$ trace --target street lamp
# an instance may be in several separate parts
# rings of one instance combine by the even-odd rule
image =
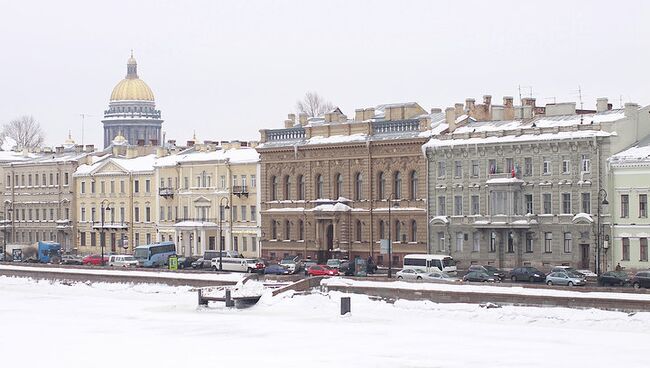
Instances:
[[[222,207],[224,212],[220,213],[219,239],[220,243],[219,262],[219,270],[222,271],[222,258],[224,249],[223,226],[223,217],[225,216],[226,210],[230,210],[228,198],[226,197],[222,197],[220,201],[220,210]],[[225,207],[224,204],[224,199],[225,201]]]
[[[388,266],[389,264],[388,273],[388,279],[392,278],[392,225],[391,216],[392,200],[395,199],[395,193],[391,193],[388,198],[388,255]],[[396,203],[395,206],[399,206],[399,203]]]
[[[596,253],[597,253],[595,269],[597,275],[600,275],[601,271],[601,245],[602,235],[601,212],[601,207],[610,203],[607,200],[607,193],[605,189],[601,188],[598,192],[597,222],[597,236]]]
[[[101,209],[101,237],[100,235],[101,241],[100,247],[101,249],[101,265],[103,266],[105,265],[104,258],[105,236],[104,230],[105,220],[105,210],[109,210],[110,212],[110,208],[109,205],[104,206],[105,202],[108,202],[108,199],[103,199],[100,205]]]

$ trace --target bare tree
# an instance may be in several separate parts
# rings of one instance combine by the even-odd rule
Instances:
[[[16,149],[21,150],[25,148],[30,149],[41,147],[44,141],[44,133],[39,124],[34,118],[33,116],[24,115],[9,122],[4,124],[0,133],[0,138],[3,142],[7,136],[8,137],[16,141]]]
[[[302,100],[297,101],[296,108],[299,113],[304,113],[311,117],[315,117],[320,116],[329,111],[333,109],[333,105],[315,92],[307,92]]]

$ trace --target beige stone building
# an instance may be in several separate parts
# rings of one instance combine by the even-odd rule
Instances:
[[[235,250],[247,257],[259,257],[259,241],[260,235],[257,173],[259,158],[254,142],[209,142],[203,143],[188,142],[191,147],[179,153],[159,158],[156,162],[155,182],[159,185],[156,200],[159,216],[159,240],[168,240],[175,241],[177,245],[177,253],[185,255],[202,255],[207,250],[218,250],[222,244],[224,250]]]
[[[290,114],[283,128],[262,130],[259,148],[261,177],[262,257],[275,260],[289,254],[317,259],[322,262],[331,257],[367,257],[372,255],[380,264],[388,265],[388,256],[380,253],[380,239],[393,239],[393,264],[400,265],[404,254],[427,252],[426,161],[422,151],[422,145],[444,119],[444,114],[438,109],[427,112],[416,103],[400,103],[355,110],[355,117],[350,119],[337,108],[321,117],[308,119],[306,115],[301,115],[296,122],[295,115]]]
[[[10,151],[0,151],[0,188],[3,188],[3,194],[11,191],[12,176],[10,163],[24,162],[36,156],[27,152],[17,152],[8,150]],[[13,210],[10,203],[5,201],[0,216],[0,237],[3,237],[0,241],[0,246],[4,247],[4,244],[11,243],[12,217],[11,215]],[[9,174],[5,175],[5,171],[9,171]]]
[[[146,151],[151,151],[151,147],[112,146],[105,155],[93,157],[92,161],[80,166],[74,173],[75,197],[77,214],[76,228],[78,233],[77,248],[81,254],[99,254],[103,243],[105,254],[114,253],[132,253],[136,246],[151,243],[157,241],[157,212],[155,207],[158,194],[155,180],[154,167],[156,155]]]

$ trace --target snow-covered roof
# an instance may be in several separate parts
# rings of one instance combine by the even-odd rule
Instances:
[[[176,154],[158,158],[154,165],[157,167],[163,167],[174,166],[180,163],[218,161],[222,161],[229,160],[230,163],[255,163],[259,161],[259,154],[254,148],[248,147],[242,147],[240,148],[236,148],[224,150],[221,149],[207,152],[197,151],[193,151]]]
[[[150,154],[133,158],[121,158],[106,156],[104,156],[98,159],[92,164],[84,164],[79,166],[73,175],[74,176],[81,176],[93,174],[109,163],[113,163],[119,167],[125,172],[134,173],[152,173],[154,169],[154,163],[156,159],[156,154]]]
[[[650,138],[649,138],[642,141],[637,145],[614,155],[609,158],[610,163],[614,164],[621,163],[633,163],[650,162]]]
[[[552,133],[530,134],[498,136],[484,137],[477,137],[458,139],[441,139],[433,138],[423,146],[423,149],[430,148],[464,146],[469,146],[483,144],[492,144],[505,143],[535,141],[556,140],[564,140],[581,139],[595,137],[609,137],[617,134],[598,130],[584,130],[580,131],[572,131]]]

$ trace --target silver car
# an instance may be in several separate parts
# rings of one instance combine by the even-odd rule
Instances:
[[[425,271],[418,269],[403,269],[395,274],[398,280],[422,280],[426,274],[426,271]]]
[[[462,280],[461,279],[457,277],[453,277],[445,273],[439,272],[431,272],[423,275],[423,280],[431,282],[446,283],[453,283],[462,282]]]
[[[546,276],[546,285],[557,285],[578,286],[582,286],[586,285],[586,280],[576,274],[565,272],[553,272]]]

